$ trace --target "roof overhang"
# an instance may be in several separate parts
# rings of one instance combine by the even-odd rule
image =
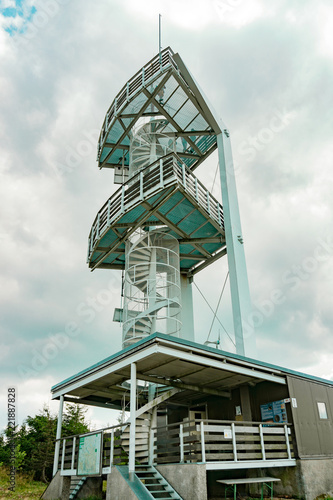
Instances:
[[[63,394],[66,400],[84,404],[120,409],[123,400],[129,398],[129,386],[123,383],[130,379],[131,364],[136,362],[137,370],[137,379],[147,382],[157,383],[182,389],[182,391],[174,395],[171,399],[174,403],[190,404],[208,395],[229,397],[231,390],[245,384],[256,384],[262,381],[268,381],[279,384],[286,384],[286,379],[281,371],[270,367],[263,366],[258,362],[198,344],[180,339],[174,339],[162,334],[156,333],[126,349],[125,349],[58,384],[52,388],[52,398],[57,399]],[[147,403],[145,396],[141,395],[140,405]]]

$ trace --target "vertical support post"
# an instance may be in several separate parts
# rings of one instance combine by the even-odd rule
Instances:
[[[164,160],[160,159],[160,184],[162,188],[164,186],[163,173],[163,161]]]
[[[162,17],[160,13],[159,16],[159,60],[161,68],[162,66],[162,53],[161,55],[162,48],[161,35],[162,37],[161,30],[161,19]]]
[[[142,170],[139,175],[140,181],[140,200],[143,200],[143,174]]]
[[[111,434],[110,451],[110,469],[113,464],[114,450],[114,429],[111,430]]]
[[[125,187],[123,184],[122,188],[121,199],[121,213],[124,213],[124,203],[125,191]]]
[[[64,401],[64,397],[62,394],[60,397],[59,407],[58,418],[56,436],[55,452],[54,456],[53,475],[54,477],[57,472],[58,468],[59,457],[60,447],[61,429],[62,425],[63,407]]]
[[[259,424],[259,426],[260,440],[261,444],[262,460],[266,461],[265,449],[264,442],[264,438],[262,424]]]
[[[180,274],[181,296],[182,305],[181,314],[182,325],[181,330],[181,338],[189,340],[194,342],[194,326],[193,307],[192,284],[189,278],[185,275]]]
[[[137,384],[136,373],[136,363],[131,363],[130,394],[130,431],[129,454],[129,477],[130,481],[134,481],[135,469],[135,448],[136,426],[136,388]]]
[[[286,443],[288,458],[289,459],[291,459],[291,453],[289,439],[288,427],[285,423],[284,427]]]
[[[100,235],[100,227],[99,229],[100,223],[100,211],[97,216],[97,224],[96,222],[97,227],[96,234],[96,238],[98,239]]]
[[[149,465],[153,465],[154,461],[154,442],[155,432],[157,424],[157,407],[154,407],[152,411],[152,415],[150,423],[149,445],[149,452],[148,461]]]
[[[204,422],[203,419],[200,423],[201,441],[202,460],[203,464],[204,463],[206,462],[205,449],[205,443],[204,426]]]
[[[111,203],[111,197],[108,201],[107,212],[107,227],[108,227],[110,223],[110,219]]]
[[[75,455],[76,443],[76,439],[75,435],[73,439],[72,456],[71,467],[72,471],[74,469],[75,461]]]
[[[209,214],[210,215],[211,215],[210,206],[210,195],[208,189],[206,192],[207,206],[207,210]]]
[[[180,441],[180,463],[184,463],[184,439],[183,424],[180,424],[180,431],[179,435]]]
[[[234,461],[236,462],[238,461],[237,456],[236,438],[235,429],[235,424],[233,423],[231,423],[232,439],[233,449]]]
[[[63,442],[62,454],[61,467],[61,471],[65,470],[64,469],[65,454],[66,448],[66,440],[64,437]]]
[[[182,180],[184,188],[186,189],[186,175],[185,166],[186,165],[182,164]]]
[[[199,179],[195,178],[195,195],[196,201],[199,201],[198,190],[198,180]]]
[[[129,98],[129,82],[127,82],[126,89],[126,99],[128,102]]]
[[[224,212],[225,231],[228,261],[233,316],[237,355],[238,354],[250,357],[256,357],[255,331],[251,320],[252,312],[245,257],[240,219],[234,170],[229,132],[225,129],[217,137],[218,153],[220,173],[222,197]]]

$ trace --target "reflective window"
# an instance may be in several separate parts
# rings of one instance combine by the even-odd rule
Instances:
[[[328,419],[327,411],[326,406],[327,405],[323,402],[317,402],[318,410],[320,419]]]

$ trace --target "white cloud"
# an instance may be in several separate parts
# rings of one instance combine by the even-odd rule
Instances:
[[[331,259],[324,263],[294,290],[282,282],[282,275],[311,256],[318,241],[332,225],[332,119],[330,107],[333,71],[330,55],[330,16],[324,0],[309,0],[307,9],[300,3],[283,2],[273,8],[262,1],[196,2],[102,1],[97,4],[72,0],[48,15],[47,24],[30,22],[30,38],[18,35],[14,46],[7,32],[0,30],[0,89],[5,98],[1,100],[0,208],[2,216],[0,229],[1,321],[2,369],[7,372],[3,384],[17,380],[23,413],[34,412],[49,400],[50,386],[118,350],[121,343],[119,325],[112,322],[113,308],[120,305],[120,273],[104,271],[89,272],[85,262],[89,230],[96,213],[115,188],[111,171],[98,171],[96,164],[96,136],[108,107],[125,82],[157,52],[158,13],[163,15],[162,37],[164,46],[170,44],[182,57],[230,128],[235,159],[239,164],[236,174],[251,292],[255,305],[263,302],[274,288],[280,288],[286,296],[286,301],[266,317],[258,330],[258,349],[262,359],[298,369],[306,369],[322,376],[332,376],[326,366],[333,364],[328,352],[333,324],[331,305],[333,272]],[[19,364],[31,365],[32,349],[43,350],[51,335],[64,330],[70,321],[78,322],[81,334],[71,341],[68,349],[48,362],[37,379],[19,380],[17,370]],[[226,259],[222,259],[196,277],[196,281],[214,309],[226,274]],[[261,131],[269,129],[275,109],[294,113],[293,118],[262,147],[255,149],[255,156],[250,162],[242,153],[241,144],[254,138],[265,138]],[[97,295],[103,287],[112,290],[112,300],[90,323],[76,313],[78,305]],[[197,341],[205,342],[213,315],[195,290]],[[215,156],[196,172],[200,178],[211,190],[217,161]],[[230,296],[226,291],[218,315],[231,334]],[[221,329],[223,348],[233,351],[233,346]],[[215,340],[221,327],[215,322],[210,337]],[[228,6],[222,20],[215,8]],[[110,418],[100,414],[97,427]],[[64,173],[58,166],[70,167]]]

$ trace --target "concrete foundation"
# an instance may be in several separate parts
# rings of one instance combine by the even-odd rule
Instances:
[[[70,491],[70,486],[71,478],[67,476],[61,476],[58,471],[44,492],[41,497],[44,500],[68,500]]]
[[[333,498],[333,459],[320,459],[316,460],[312,459],[308,460],[299,460],[300,464],[300,469],[304,486],[304,495],[307,500],[312,500],[318,496],[323,495],[327,495]]]
[[[179,494],[184,500],[207,500],[206,466],[203,464],[178,464],[174,465],[158,465],[156,468]]]

